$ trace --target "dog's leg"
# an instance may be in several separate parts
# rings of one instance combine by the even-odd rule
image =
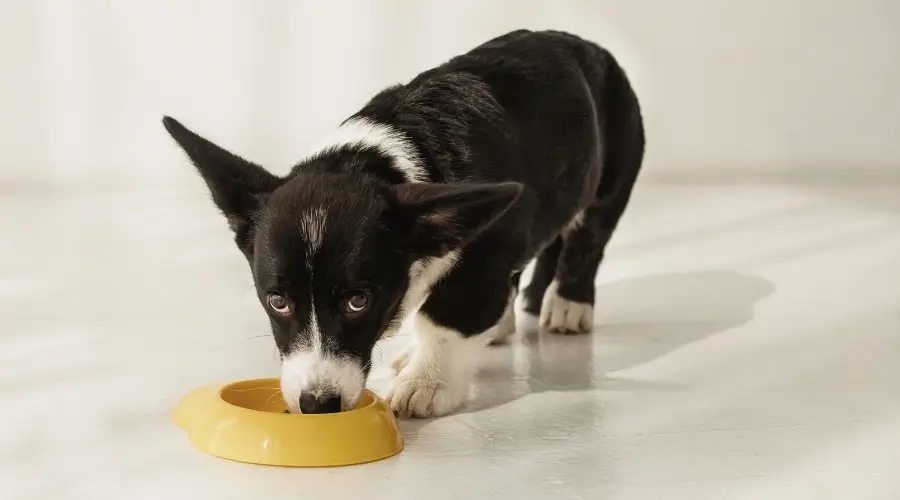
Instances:
[[[541,308],[539,324],[546,330],[556,333],[578,333],[589,332],[593,325],[593,308],[595,296],[595,280],[597,271],[604,255],[605,249],[624,210],[632,186],[628,184],[611,203],[598,199],[581,212],[577,218],[562,233],[562,248],[554,277],[544,295]]]
[[[555,333],[573,333],[590,331],[593,325],[594,279],[611,232],[601,227],[597,218],[599,213],[595,204],[582,212],[576,219],[562,234],[562,248],[553,279],[547,288],[542,299],[539,323],[541,327]]]
[[[408,363],[393,381],[387,397],[393,410],[401,417],[418,417],[423,418],[444,415],[458,408],[466,398],[477,369],[478,360],[489,339],[487,334],[466,338],[459,331],[436,324],[429,316],[420,312],[416,317],[414,323],[418,340],[414,345]]]
[[[518,294],[517,289],[518,279],[513,279],[513,283],[508,302],[503,315],[494,329],[493,337],[488,344],[494,346],[503,344],[507,342],[508,338],[514,334],[516,330],[515,299]]]
[[[529,313],[535,315],[540,314],[542,299],[556,272],[557,266],[563,243],[561,237],[556,237],[553,242],[538,255],[530,283],[523,292],[524,302],[524,310]]]
[[[415,347],[415,339],[411,339],[407,343],[393,359],[390,364],[392,372],[396,375],[400,373],[409,363],[411,357]]]
[[[562,233],[563,245],[553,280],[544,294],[540,314],[540,324],[549,330],[563,333],[588,331],[593,327],[594,281],[606,247],[627,205],[643,159],[645,139],[639,105],[626,77],[616,65],[607,72],[608,84],[596,98],[597,102],[607,102],[603,109],[598,109],[598,116],[605,113],[607,117],[602,127],[603,142],[602,177],[593,202],[582,211]]]
[[[416,339],[407,363],[393,381],[387,397],[394,411],[402,417],[428,417],[444,415],[458,408],[466,398],[478,367],[478,361],[487,344],[495,337],[510,303],[511,291],[509,273],[499,278],[482,275],[483,265],[468,266],[462,264],[436,286],[413,320]]]

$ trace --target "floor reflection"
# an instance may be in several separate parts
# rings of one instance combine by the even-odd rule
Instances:
[[[597,291],[597,324],[591,335],[556,335],[538,332],[534,318],[520,317],[518,334],[509,345],[492,348],[486,356],[477,384],[477,392],[464,411],[475,412],[501,405],[530,394],[557,391],[578,391],[601,388],[607,390],[671,390],[671,385],[631,381],[613,374],[649,362],[686,345],[750,321],[753,317],[755,304],[773,292],[775,286],[761,278],[730,271],[699,271],[687,273],[650,275],[601,285]]]

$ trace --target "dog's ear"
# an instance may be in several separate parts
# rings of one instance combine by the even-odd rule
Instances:
[[[164,127],[185,152],[206,183],[215,204],[225,216],[235,234],[235,239],[239,247],[246,252],[252,229],[253,217],[268,195],[282,184],[283,180],[257,165],[247,161],[227,151],[189,130],[176,120],[167,116],[162,119]]]
[[[509,208],[522,192],[523,185],[513,182],[484,184],[440,184],[422,183],[402,184],[392,188],[399,208],[395,213],[399,213],[408,251],[418,255],[439,256],[463,246],[489,226]]]

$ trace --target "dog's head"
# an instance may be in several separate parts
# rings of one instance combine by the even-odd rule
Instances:
[[[207,184],[215,204],[226,217],[240,249],[249,262],[259,299],[270,319],[273,335],[282,359],[282,393],[291,412],[333,412],[353,407],[361,394],[370,366],[372,348],[385,332],[395,329],[405,313],[418,305],[428,287],[416,282],[430,274],[432,280],[448,270],[457,251],[504,212],[520,193],[521,185],[514,183],[456,186],[424,183],[389,185],[363,173],[319,173],[349,171],[337,165],[302,165],[289,176],[281,178],[218,147],[167,116],[163,125],[186,153]],[[310,162],[340,162],[340,156],[320,155]]]

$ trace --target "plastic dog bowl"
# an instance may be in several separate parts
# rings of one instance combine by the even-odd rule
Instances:
[[[371,462],[390,457],[402,451],[403,443],[395,416],[385,401],[369,390],[364,391],[355,409],[339,413],[302,415],[285,413],[286,406],[282,398],[278,379],[256,379],[200,388],[186,395],[175,407],[173,418],[177,425],[188,432],[191,443],[200,450],[211,455],[240,462],[278,466],[309,467],[343,466]]]

